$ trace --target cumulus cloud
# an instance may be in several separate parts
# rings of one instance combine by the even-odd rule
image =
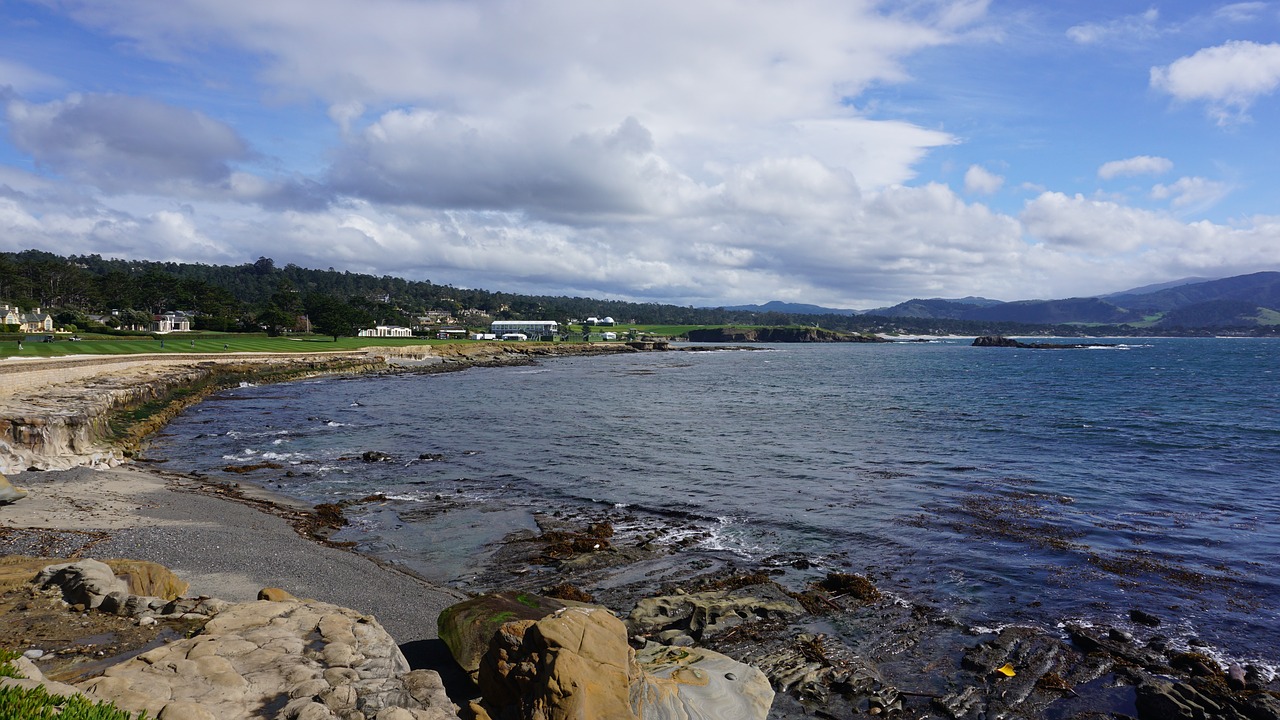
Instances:
[[[1169,200],[1172,207],[1179,210],[1203,210],[1213,205],[1229,193],[1231,187],[1226,183],[1211,180],[1201,177],[1184,177],[1169,185],[1157,184],[1151,190],[1151,197],[1156,200]]]
[[[1280,224],[1275,217],[1259,217],[1243,225],[1223,225],[1202,221],[1185,223],[1167,214],[1128,207],[1119,204],[1050,192],[1029,201],[1019,217],[1027,234],[1041,242],[1039,249],[1028,252],[1028,262],[1044,261],[1043,265],[1056,264],[1060,273],[1077,276],[1080,285],[1097,284],[1099,289],[1124,286],[1136,266],[1149,271],[1154,278],[1193,275],[1228,275],[1256,272],[1258,268],[1275,266],[1280,260]]]
[[[1181,101],[1203,101],[1207,103],[1209,113],[1220,125],[1247,118],[1248,108],[1260,97],[1274,92],[1280,85],[1280,43],[1261,44],[1248,41],[1230,41],[1221,45],[1203,49],[1163,67],[1153,67],[1150,72],[1150,83],[1153,88],[1164,91]]]
[[[978,165],[971,165],[966,172],[964,178],[965,191],[971,194],[993,194],[1001,188],[1004,182],[1004,178],[989,171]]]
[[[1108,180],[1123,176],[1150,175],[1159,175],[1167,172],[1173,168],[1173,162],[1166,158],[1146,155],[1131,157],[1126,159],[1107,162],[1100,166],[1097,172],[1098,177]]]
[[[72,94],[64,100],[36,105],[17,100],[8,103],[7,115],[14,143],[41,163],[66,176],[88,182],[110,192],[154,189],[176,182],[211,184],[223,182],[231,175],[230,162],[248,157],[248,146],[229,127],[195,111],[166,105],[147,98],[99,94]]]
[[[1067,38],[1079,44],[1090,45],[1153,37],[1159,33],[1156,23],[1159,19],[1159,11],[1153,7],[1142,13],[1125,16],[1104,22],[1078,24],[1069,28],[1066,32]]]

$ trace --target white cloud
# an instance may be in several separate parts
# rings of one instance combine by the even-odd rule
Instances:
[[[1248,22],[1253,20],[1267,8],[1267,2],[1239,2],[1220,7],[1213,12],[1213,17],[1231,22]]]
[[[989,171],[978,165],[971,165],[965,174],[964,179],[965,191],[971,194],[992,194],[998,191],[1004,183],[1004,178]]]
[[[1071,27],[1066,31],[1067,38],[1079,44],[1089,45],[1149,38],[1160,34],[1156,24],[1159,19],[1159,11],[1153,7],[1142,13],[1125,16],[1104,22],[1079,24]]]
[[[1150,194],[1154,200],[1169,200],[1173,209],[1199,211],[1210,207],[1228,194],[1231,188],[1227,183],[1211,180],[1201,177],[1184,177],[1169,185],[1158,184],[1153,187]]]
[[[1237,119],[1246,119],[1249,107],[1260,97],[1274,92],[1280,85],[1280,43],[1260,44],[1248,41],[1230,41],[1222,45],[1201,49],[1192,55],[1180,58],[1167,66],[1151,68],[1150,81],[1152,87],[1167,92],[1175,98],[1184,101],[1205,101],[1208,105],[1208,113],[1221,125]]]
[[[1165,214],[1059,193],[1046,193],[1028,203],[1020,217],[1027,235],[1042,242],[1038,251],[1028,252],[1027,263],[1055,269],[1059,276],[1073,276],[1077,294],[1122,287],[1145,272],[1153,279],[1199,275],[1229,276],[1280,265],[1280,224],[1275,217],[1258,217],[1246,224],[1228,226],[1203,221],[1187,223]]]
[[[1151,175],[1159,175],[1167,172],[1173,168],[1173,162],[1166,158],[1146,155],[1131,157],[1126,159],[1107,162],[1100,166],[1097,172],[1098,177],[1109,180],[1122,176]]]

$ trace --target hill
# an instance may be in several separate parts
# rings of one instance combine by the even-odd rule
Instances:
[[[814,315],[856,315],[860,311],[849,309],[840,309],[800,303],[792,303],[774,300],[760,305],[751,304],[747,305],[727,306],[723,310],[764,313],[776,313]]]

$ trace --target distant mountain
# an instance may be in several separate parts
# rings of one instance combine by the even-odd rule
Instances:
[[[1192,278],[1146,286],[1121,293],[1100,297],[1002,302],[967,298],[963,301],[935,299],[927,300],[914,299],[888,308],[880,308],[867,313],[890,317],[1040,324],[1092,324],[1117,325],[1141,321],[1152,316],[1159,316],[1155,327],[1174,328],[1241,327],[1271,323],[1280,309],[1280,272],[1262,272],[1214,280]]]
[[[1194,277],[1188,277],[1182,279],[1147,285],[1131,289],[1097,296],[1104,299],[1109,299],[1122,296],[1147,294],[1191,284],[1196,284],[1214,280],[1216,278]]]
[[[864,314],[888,317],[902,317],[940,319],[962,319],[976,308],[981,308],[1003,304],[999,301],[975,297],[968,297],[961,299],[913,299],[890,307],[868,310]]]
[[[1150,293],[1121,295],[1108,298],[1108,302],[1137,311],[1164,312],[1196,304],[1220,300],[1232,300],[1249,302],[1270,309],[1280,309],[1280,272],[1260,272],[1251,274],[1174,287]]]
[[[1141,315],[1137,315],[1110,302],[1097,298],[1072,298],[1061,300],[1043,300],[1011,302],[972,310],[959,319],[1018,322],[1032,324],[1091,323],[1114,324],[1141,319]]]
[[[771,312],[804,315],[854,315],[860,312],[855,310],[830,308],[816,305],[784,302],[774,300],[761,305],[743,305],[724,307],[725,310],[735,311],[758,312],[762,313]]]
[[[1240,300],[1218,299],[1177,308],[1167,312],[1156,324],[1162,328],[1208,328],[1247,327],[1263,324],[1268,315],[1275,316],[1275,311],[1270,312],[1254,303]]]

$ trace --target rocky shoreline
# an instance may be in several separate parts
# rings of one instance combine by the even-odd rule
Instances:
[[[409,372],[428,373],[460,371],[468,368],[531,364],[542,358],[694,349],[674,348],[664,343],[460,343],[456,344],[372,347],[350,352],[210,355],[204,354],[141,355],[108,358],[84,357],[0,363],[0,473],[13,474],[29,469],[52,470],[82,466],[111,467],[133,456],[145,439],[186,408],[217,391],[243,383],[259,384],[283,382],[319,376]]]
[[[967,627],[934,608],[878,590],[870,577],[834,570],[819,581],[798,586],[787,574],[807,563],[805,558],[772,558],[757,566],[743,566],[731,558],[702,555],[687,562],[681,544],[614,532],[628,520],[624,509],[589,515],[536,517],[539,530],[509,534],[475,585],[477,589],[507,591],[559,609],[583,602],[607,607],[626,618],[622,641],[631,640],[631,655],[613,644],[613,656],[649,658],[643,670],[624,659],[612,695],[654,685],[654,667],[663,665],[663,648],[685,648],[686,653],[715,653],[756,668],[779,695],[764,706],[770,718],[886,716],[956,718],[1033,717],[1104,718],[1280,718],[1280,683],[1261,667],[1221,666],[1195,648],[1178,645],[1160,631],[1168,622],[1138,610],[1131,627],[1097,627],[1079,623],[1050,628],[1011,625],[992,629]],[[524,697],[523,690],[548,679],[511,673],[531,661],[521,652],[547,657],[549,648],[527,646],[526,636],[543,618],[525,617],[526,624],[494,635],[495,658],[484,703],[473,705],[456,690],[453,700],[461,717],[494,711],[518,718],[547,708],[543,695]],[[486,364],[527,364],[552,352],[466,352],[459,350],[436,354],[397,348],[382,361],[357,368],[311,367],[300,372],[439,372]],[[304,707],[315,717],[356,717],[358,689],[335,691],[349,675],[329,671],[346,664],[319,668],[310,679],[327,681],[299,690],[287,715],[284,703],[259,717],[303,717]],[[164,543],[164,531],[103,529],[103,537],[88,537],[71,555],[87,557],[98,549],[127,550],[196,567],[215,558],[199,541],[182,557]],[[165,479],[218,498],[252,505],[285,519],[309,512],[243,487],[173,477]],[[402,644],[434,640],[436,632],[397,618],[388,625]],[[310,521],[294,523],[301,534],[323,541],[334,526],[312,511]],[[598,637],[595,623],[617,630],[601,616],[574,626],[581,637]],[[367,701],[365,717],[393,717],[388,705]],[[341,611],[313,608],[297,611],[319,617]],[[216,572],[198,578],[209,585],[221,582]],[[430,708],[417,698],[418,707],[396,706],[410,713]],[[432,593],[449,593],[419,583],[419,592]],[[282,691],[291,697],[306,679]],[[321,631],[299,627],[299,637]],[[667,680],[680,668],[667,664]],[[725,670],[737,678],[744,670]]]

